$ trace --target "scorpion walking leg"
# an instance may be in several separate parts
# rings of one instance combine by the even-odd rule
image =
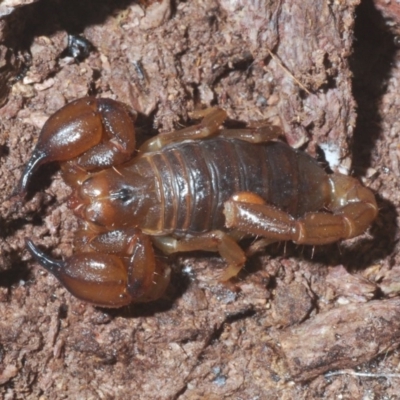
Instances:
[[[143,302],[157,299],[162,295],[169,282],[170,271],[161,261],[155,257],[154,250],[150,238],[137,229],[127,229],[104,233],[93,237],[86,246],[87,251],[72,256],[64,261],[52,259],[40,251],[30,240],[26,240],[27,247],[35,259],[58,279],[63,286],[79,299],[104,307],[119,307],[135,302]]]
[[[158,135],[148,140],[140,147],[139,151],[144,152],[157,151],[170,144],[180,142],[186,140],[196,140],[214,136],[216,135],[233,139],[238,139],[254,143],[261,143],[269,141],[276,138],[281,135],[281,128],[270,125],[263,125],[242,129],[220,129],[220,127],[227,117],[226,112],[219,108],[208,108],[204,110],[199,110],[192,113],[194,119],[203,117],[202,121],[198,124],[180,130]]]
[[[199,113],[198,117],[204,117],[200,123],[183,129],[174,131],[167,133],[158,135],[150,139],[143,143],[139,150],[141,152],[157,151],[170,144],[180,142],[186,140],[197,140],[213,136],[217,134],[221,125],[227,117],[227,115],[225,111],[219,108],[209,108]]]
[[[244,252],[234,239],[227,234],[221,231],[213,231],[199,236],[181,239],[178,240],[171,237],[154,237],[153,240],[155,246],[162,250],[164,253],[169,254],[180,252],[187,252],[199,250],[204,251],[219,252],[222,258],[226,260],[228,266],[224,271],[221,277],[221,281],[226,281],[238,274],[242,268],[246,260]]]
[[[283,133],[279,127],[271,125],[261,125],[259,126],[240,129],[222,129],[219,134],[219,136],[231,139],[237,139],[256,144],[260,143],[264,143],[270,141],[279,137]]]
[[[219,137],[241,140],[256,144],[270,141],[277,138],[282,135],[282,131],[280,127],[265,123],[265,120],[260,122],[254,122],[245,128],[221,129],[217,131],[213,131],[214,135],[217,132]],[[221,125],[226,118],[226,114],[223,110],[216,108],[207,108],[207,109],[195,111],[191,115],[192,118],[197,118],[204,117],[203,124],[206,125],[210,125],[209,121],[211,120],[215,123],[217,120],[217,115],[220,117]],[[214,124],[214,128],[219,127]],[[222,120],[224,114],[225,118]]]
[[[285,212],[265,203],[261,198],[252,193],[238,193],[225,203],[224,213],[226,218],[226,227],[236,229],[257,236],[265,237],[269,239],[285,241],[290,240],[296,243],[315,245],[325,244],[357,236],[365,232],[377,214],[377,207],[374,195],[370,190],[362,186],[356,179],[339,174],[335,174],[330,177],[331,189],[331,201],[328,207],[334,214],[322,212],[311,212],[297,220]]]

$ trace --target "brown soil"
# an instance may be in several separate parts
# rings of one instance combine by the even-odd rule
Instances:
[[[0,224],[0,397],[6,399],[224,399],[332,399],[399,398],[400,290],[400,249],[398,244],[400,155],[398,114],[400,71],[396,32],[399,12],[376,0],[379,11],[367,0],[360,6],[358,0],[335,2],[282,0],[211,0],[197,1],[59,0],[17,1],[4,1],[0,7]],[[237,282],[229,286],[219,283],[217,277],[224,265],[220,258],[201,253],[171,258],[172,282],[165,296],[157,302],[110,310],[95,308],[74,298],[31,259],[24,246],[24,237],[30,237],[55,257],[70,256],[76,220],[65,203],[70,191],[61,179],[56,166],[43,167],[32,182],[27,203],[17,205],[9,199],[46,118],[68,102],[88,94],[122,100],[140,113],[139,128],[149,136],[189,124],[188,113],[199,106],[219,105],[228,111],[231,126],[261,120],[282,126],[288,143],[322,159],[324,152],[331,170],[353,173],[377,194],[380,216],[364,236],[337,244],[315,248],[281,244],[251,258]],[[79,34],[91,43],[90,54],[74,58],[67,51],[68,34]]]

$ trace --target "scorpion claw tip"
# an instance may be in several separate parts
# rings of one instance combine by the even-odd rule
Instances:
[[[39,167],[41,165],[45,162],[48,157],[47,154],[39,149],[35,149],[33,153],[30,160],[28,161],[17,185],[17,186],[11,196],[13,198],[24,199],[27,193],[28,187],[29,182],[33,174]]]
[[[25,243],[28,250],[35,260],[44,268],[57,276],[57,272],[65,266],[65,262],[61,260],[56,260],[51,258],[43,252],[35,245],[31,239],[25,237]]]

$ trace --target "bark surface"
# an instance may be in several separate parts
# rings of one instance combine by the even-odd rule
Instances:
[[[343,398],[397,398],[400,388],[398,369],[399,327],[400,251],[398,228],[400,201],[399,94],[400,65],[396,34],[397,11],[380,2],[360,1],[235,0],[157,1],[99,0],[21,1],[4,1],[0,7],[0,397],[6,399],[116,399],[203,399],[240,398],[244,399]],[[48,116],[68,102],[87,95],[110,97],[126,103],[139,112],[138,130],[149,136],[189,124],[188,113],[200,106],[218,105],[228,111],[231,127],[262,119],[283,128],[287,142],[327,161],[331,170],[354,174],[376,193],[381,214],[368,232],[361,237],[338,244],[314,248],[281,244],[251,258],[236,284],[222,286],[217,278],[224,265],[220,258],[200,253],[171,258],[172,282],[165,296],[157,302],[113,310],[97,309],[74,298],[32,260],[23,246],[27,236],[56,257],[70,256],[77,222],[65,203],[71,190],[63,183],[56,166],[43,167],[33,180],[28,201],[19,207],[8,200]],[[91,43],[89,55],[72,56],[68,49],[68,34],[80,35]],[[339,374],[324,375],[335,369]],[[361,371],[369,376],[354,376]]]

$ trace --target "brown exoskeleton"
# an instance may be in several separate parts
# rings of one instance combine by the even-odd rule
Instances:
[[[199,250],[218,252],[228,263],[222,279],[227,280],[238,273],[246,261],[245,253],[236,241],[245,236],[263,237],[266,242],[290,240],[300,244],[319,245],[357,236],[365,232],[378,213],[374,194],[353,178],[339,174],[326,174],[313,158],[278,141],[272,141],[280,134],[277,128],[222,129],[221,125],[228,116],[219,108],[205,110],[199,124],[181,130],[155,136],[135,151],[134,115],[121,103],[108,99],[83,98],[69,104],[51,116],[42,129],[38,142],[16,189],[16,195],[24,196],[31,174],[42,164],[53,161],[60,161],[64,178],[73,189],[69,204],[81,221],[81,227],[77,235],[75,255],[63,261],[52,259],[40,251],[31,240],[27,240],[28,249],[40,264],[55,275],[64,286],[76,297],[100,306],[119,307],[134,302],[149,301],[161,297],[169,281],[169,269],[154,252],[154,246],[167,254]]]

